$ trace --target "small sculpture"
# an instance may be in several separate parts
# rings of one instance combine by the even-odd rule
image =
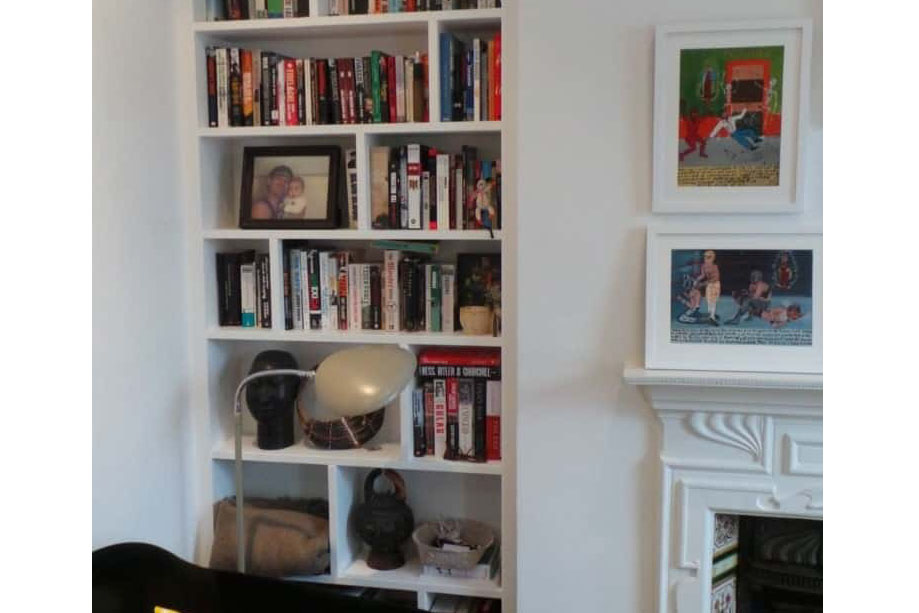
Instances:
[[[294,445],[294,409],[301,382],[299,377],[291,375],[266,376],[253,380],[246,389],[246,401],[250,412],[257,422],[257,444],[260,449],[280,449]],[[253,361],[249,374],[269,370],[298,368],[295,358],[288,352],[277,350],[268,350],[258,354]]]
[[[405,485],[401,476],[393,470],[373,469],[366,478],[364,488],[364,501],[354,510],[354,526],[359,536],[372,547],[367,559],[368,567],[378,570],[391,570],[403,566],[405,562],[401,549],[402,543],[411,536],[414,528],[414,516],[406,501]],[[386,477],[393,486],[393,491],[385,492],[376,492],[374,488],[377,478],[382,475]]]

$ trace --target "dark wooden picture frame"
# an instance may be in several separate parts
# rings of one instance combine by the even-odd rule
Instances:
[[[239,227],[246,229],[333,229],[339,227],[339,212],[342,206],[341,197],[341,149],[335,146],[280,146],[276,147],[245,147],[244,151],[239,209]],[[306,214],[306,190],[302,176],[293,172],[298,165],[295,158],[318,158],[328,158],[327,188],[324,206],[320,202],[318,211],[313,207],[313,216],[299,218],[290,212],[290,208],[300,202],[293,199],[285,199],[292,179],[300,178],[301,191],[298,195],[304,202],[302,214]],[[257,161],[263,158],[278,158],[268,176],[276,172],[283,179],[286,175],[287,183],[278,183],[278,189],[284,189],[284,196],[275,198],[277,202],[272,201],[269,184],[254,191],[255,174]]]

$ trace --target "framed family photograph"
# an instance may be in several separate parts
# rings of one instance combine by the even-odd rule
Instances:
[[[659,26],[656,32],[653,149],[653,211],[659,213],[778,213],[798,211],[803,185],[803,144],[805,139],[811,47],[811,23],[805,20]]]
[[[340,148],[332,146],[287,146],[283,147],[246,147],[244,151],[239,222],[240,228],[255,229],[328,229],[338,227],[341,165]]]
[[[818,231],[788,232],[749,225],[717,228],[693,226],[658,225],[649,228],[647,239],[646,348],[646,368],[745,371],[796,373],[822,373],[822,234]]]

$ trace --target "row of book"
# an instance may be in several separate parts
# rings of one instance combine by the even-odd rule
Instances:
[[[429,261],[425,255],[407,254],[397,249],[384,250],[382,263],[359,262],[359,254],[346,251],[328,251],[291,246],[284,248],[284,285],[285,330],[344,331],[379,330],[389,331],[453,333],[462,329],[459,311],[463,306],[487,305],[493,308],[500,305],[500,255],[458,254],[456,265]],[[498,270],[483,276],[483,258],[488,266]],[[491,327],[492,334],[500,331]],[[490,287],[481,287],[487,281]]]
[[[434,230],[501,229],[501,160],[479,160],[476,147],[463,145],[461,154],[453,154],[420,144],[409,144],[398,147],[372,147],[370,154],[371,192],[371,224],[374,229],[415,229]]]
[[[253,249],[241,252],[216,253],[216,272],[218,295],[218,321],[221,326],[237,326],[271,328],[271,295],[269,257],[267,253],[256,253]]]
[[[413,452],[416,457],[432,456],[439,459],[478,462],[501,460],[501,349],[457,348],[425,348],[419,353],[417,371],[418,385],[413,392]]]
[[[440,51],[440,85],[441,121],[496,121],[501,119],[501,34],[497,33],[490,41],[477,38],[465,42],[449,32],[442,32],[439,39]]]
[[[502,0],[321,0],[319,6],[325,9],[325,14],[332,16],[376,14],[485,8],[500,8]],[[231,20],[306,17],[310,14],[310,0],[221,0],[213,19],[220,20]]]
[[[389,55],[376,50],[363,57],[325,58],[293,58],[272,52],[234,47],[206,47],[208,126],[214,127],[419,122],[429,121],[427,53],[417,52],[409,56]]]

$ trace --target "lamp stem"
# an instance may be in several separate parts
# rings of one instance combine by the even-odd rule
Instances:
[[[315,377],[315,371],[305,371],[293,369],[278,369],[255,372],[245,377],[239,384],[236,390],[234,400],[234,436],[235,440],[234,459],[235,466],[236,514],[237,562],[237,570],[241,573],[245,573],[245,547],[243,506],[244,502],[242,460],[242,418],[241,399],[243,389],[253,380],[270,376],[296,376],[302,379],[307,379]]]

